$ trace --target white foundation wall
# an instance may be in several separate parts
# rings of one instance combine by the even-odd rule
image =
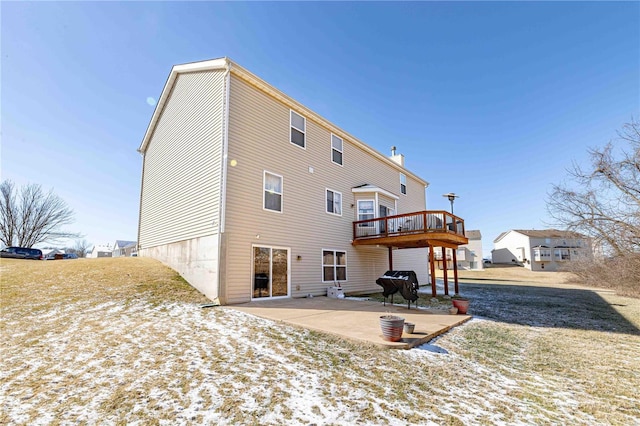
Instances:
[[[218,245],[219,239],[218,234],[142,249],[138,256],[150,257],[159,260],[176,271],[191,285],[212,300],[219,297],[219,256]]]

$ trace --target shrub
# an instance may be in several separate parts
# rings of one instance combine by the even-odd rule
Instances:
[[[613,289],[618,295],[640,298],[640,254],[635,253],[611,258],[583,260],[572,262],[567,266],[566,270],[575,274],[575,281],[585,285]]]

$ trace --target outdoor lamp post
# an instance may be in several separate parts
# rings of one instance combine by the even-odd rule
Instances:
[[[453,216],[454,212],[453,207],[455,198],[456,198],[460,197],[454,193],[451,192],[447,194],[443,194],[443,197],[447,197],[450,202],[451,206],[451,213]]]

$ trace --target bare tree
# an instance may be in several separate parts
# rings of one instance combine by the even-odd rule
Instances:
[[[603,244],[605,249],[612,255],[621,256],[640,252],[640,123],[634,120],[624,126],[618,133],[619,139],[608,143],[605,147],[589,150],[591,165],[586,169],[575,163],[568,172],[571,184],[554,185],[547,201],[548,211],[557,224],[561,227],[587,234]]]
[[[83,258],[86,256],[87,252],[92,245],[91,243],[90,243],[85,239],[81,240],[76,240],[74,248],[75,252],[78,256]]]
[[[31,247],[36,244],[48,241],[52,242],[58,240],[66,238],[78,238],[80,234],[63,231],[62,227],[73,222],[73,212],[62,199],[51,191],[45,193],[39,184],[26,184],[18,191],[11,180],[4,180],[0,186],[0,241],[8,246],[14,245],[24,247]]]

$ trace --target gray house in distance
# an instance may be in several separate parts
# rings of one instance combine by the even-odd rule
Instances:
[[[116,240],[112,252],[112,257],[128,257],[135,256],[137,251],[136,249],[137,243],[136,241]]]
[[[404,167],[404,157],[393,150],[391,157],[381,154],[227,58],[173,66],[139,149],[143,157],[143,168],[138,238],[138,255],[156,258],[178,271],[188,282],[207,296],[224,304],[266,299],[327,294],[327,288],[340,283],[346,293],[380,291],[375,280],[390,269],[414,269],[424,284],[429,278],[429,267],[435,267],[427,248],[443,247],[454,248],[466,243],[463,220],[445,211],[426,211],[426,181]],[[432,273],[432,289],[435,293],[435,277]]]

